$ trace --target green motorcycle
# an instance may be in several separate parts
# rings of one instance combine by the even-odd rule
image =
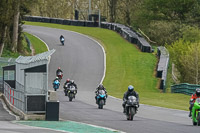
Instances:
[[[200,98],[197,98],[192,109],[192,115],[193,125],[197,125],[200,126]]]

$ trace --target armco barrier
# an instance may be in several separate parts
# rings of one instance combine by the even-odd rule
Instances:
[[[131,43],[135,44],[139,47],[142,52],[152,52],[152,48],[150,44],[138,33],[134,31],[130,28],[124,25],[116,23],[101,22],[101,27],[104,28],[109,29],[115,31],[121,35],[124,38]],[[58,18],[52,18],[36,16],[24,16],[24,20],[28,21],[39,22],[51,23],[67,25],[79,26],[94,27],[98,27],[98,22],[89,21],[75,20],[69,20]]]
[[[172,85],[171,88],[171,92],[174,93],[182,93],[187,95],[191,95],[195,92],[196,88],[200,88],[200,85],[190,84],[186,83],[182,83],[180,84]]]
[[[167,73],[169,62],[169,55],[168,51],[165,47],[161,46],[157,48],[157,55],[159,58],[159,62],[157,66],[157,77],[161,78],[160,86],[160,90],[161,88],[164,92],[165,90],[166,81],[167,77]]]

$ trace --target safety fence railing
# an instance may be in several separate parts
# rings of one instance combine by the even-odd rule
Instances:
[[[4,92],[3,89],[3,71],[2,67],[9,65],[13,65],[15,62],[15,58],[8,58],[0,57],[0,92],[4,93],[2,92]],[[4,78],[4,79],[9,80],[14,78],[14,72],[11,72],[9,71],[5,73]]]
[[[159,59],[159,61],[157,67],[157,77],[161,78],[160,83],[160,89],[164,90],[162,91],[165,92],[166,87],[167,73],[169,62],[169,55],[168,51],[165,47],[161,46],[159,47],[158,47],[157,51],[157,55]]]
[[[17,89],[9,87],[11,86],[5,82],[4,83],[4,94],[7,100],[10,104],[14,106],[18,109],[25,113],[45,113],[45,108],[46,94],[27,94],[26,95],[24,86],[17,82],[16,83],[16,87]]]
[[[192,84],[185,83],[181,83],[181,84],[172,85],[171,88],[171,92],[174,93],[180,93],[188,95],[191,95],[195,92],[196,88],[200,88],[200,85]]]

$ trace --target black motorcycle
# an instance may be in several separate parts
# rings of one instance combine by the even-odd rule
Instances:
[[[65,92],[65,96],[66,95],[69,97],[69,101],[72,101],[73,97],[74,99],[77,92],[77,89],[74,87],[76,86],[70,85],[67,90],[67,92]],[[66,94],[66,93],[67,93],[68,94]]]
[[[127,102],[125,106],[125,115],[127,116],[127,120],[133,120],[134,115],[137,113],[138,103],[137,98],[134,96],[129,96]]]

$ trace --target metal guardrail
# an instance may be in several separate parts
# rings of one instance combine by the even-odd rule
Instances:
[[[157,56],[159,57],[159,61],[157,67],[157,77],[161,78],[160,87],[160,89],[162,89],[164,93],[166,88],[167,73],[169,62],[169,55],[168,51],[165,47],[161,46],[159,46],[157,52],[158,50]]]
[[[7,100],[11,104],[20,110],[27,114],[28,113],[45,113],[45,108],[46,94],[26,94],[24,91],[24,86],[17,82],[16,83],[16,88],[19,88],[17,89],[11,88],[10,85],[5,82],[4,83],[4,94]]]
[[[181,83],[181,84],[172,85],[171,88],[171,92],[174,93],[180,93],[188,95],[191,95],[195,92],[196,88],[200,88],[200,85],[192,84],[185,83]]]

